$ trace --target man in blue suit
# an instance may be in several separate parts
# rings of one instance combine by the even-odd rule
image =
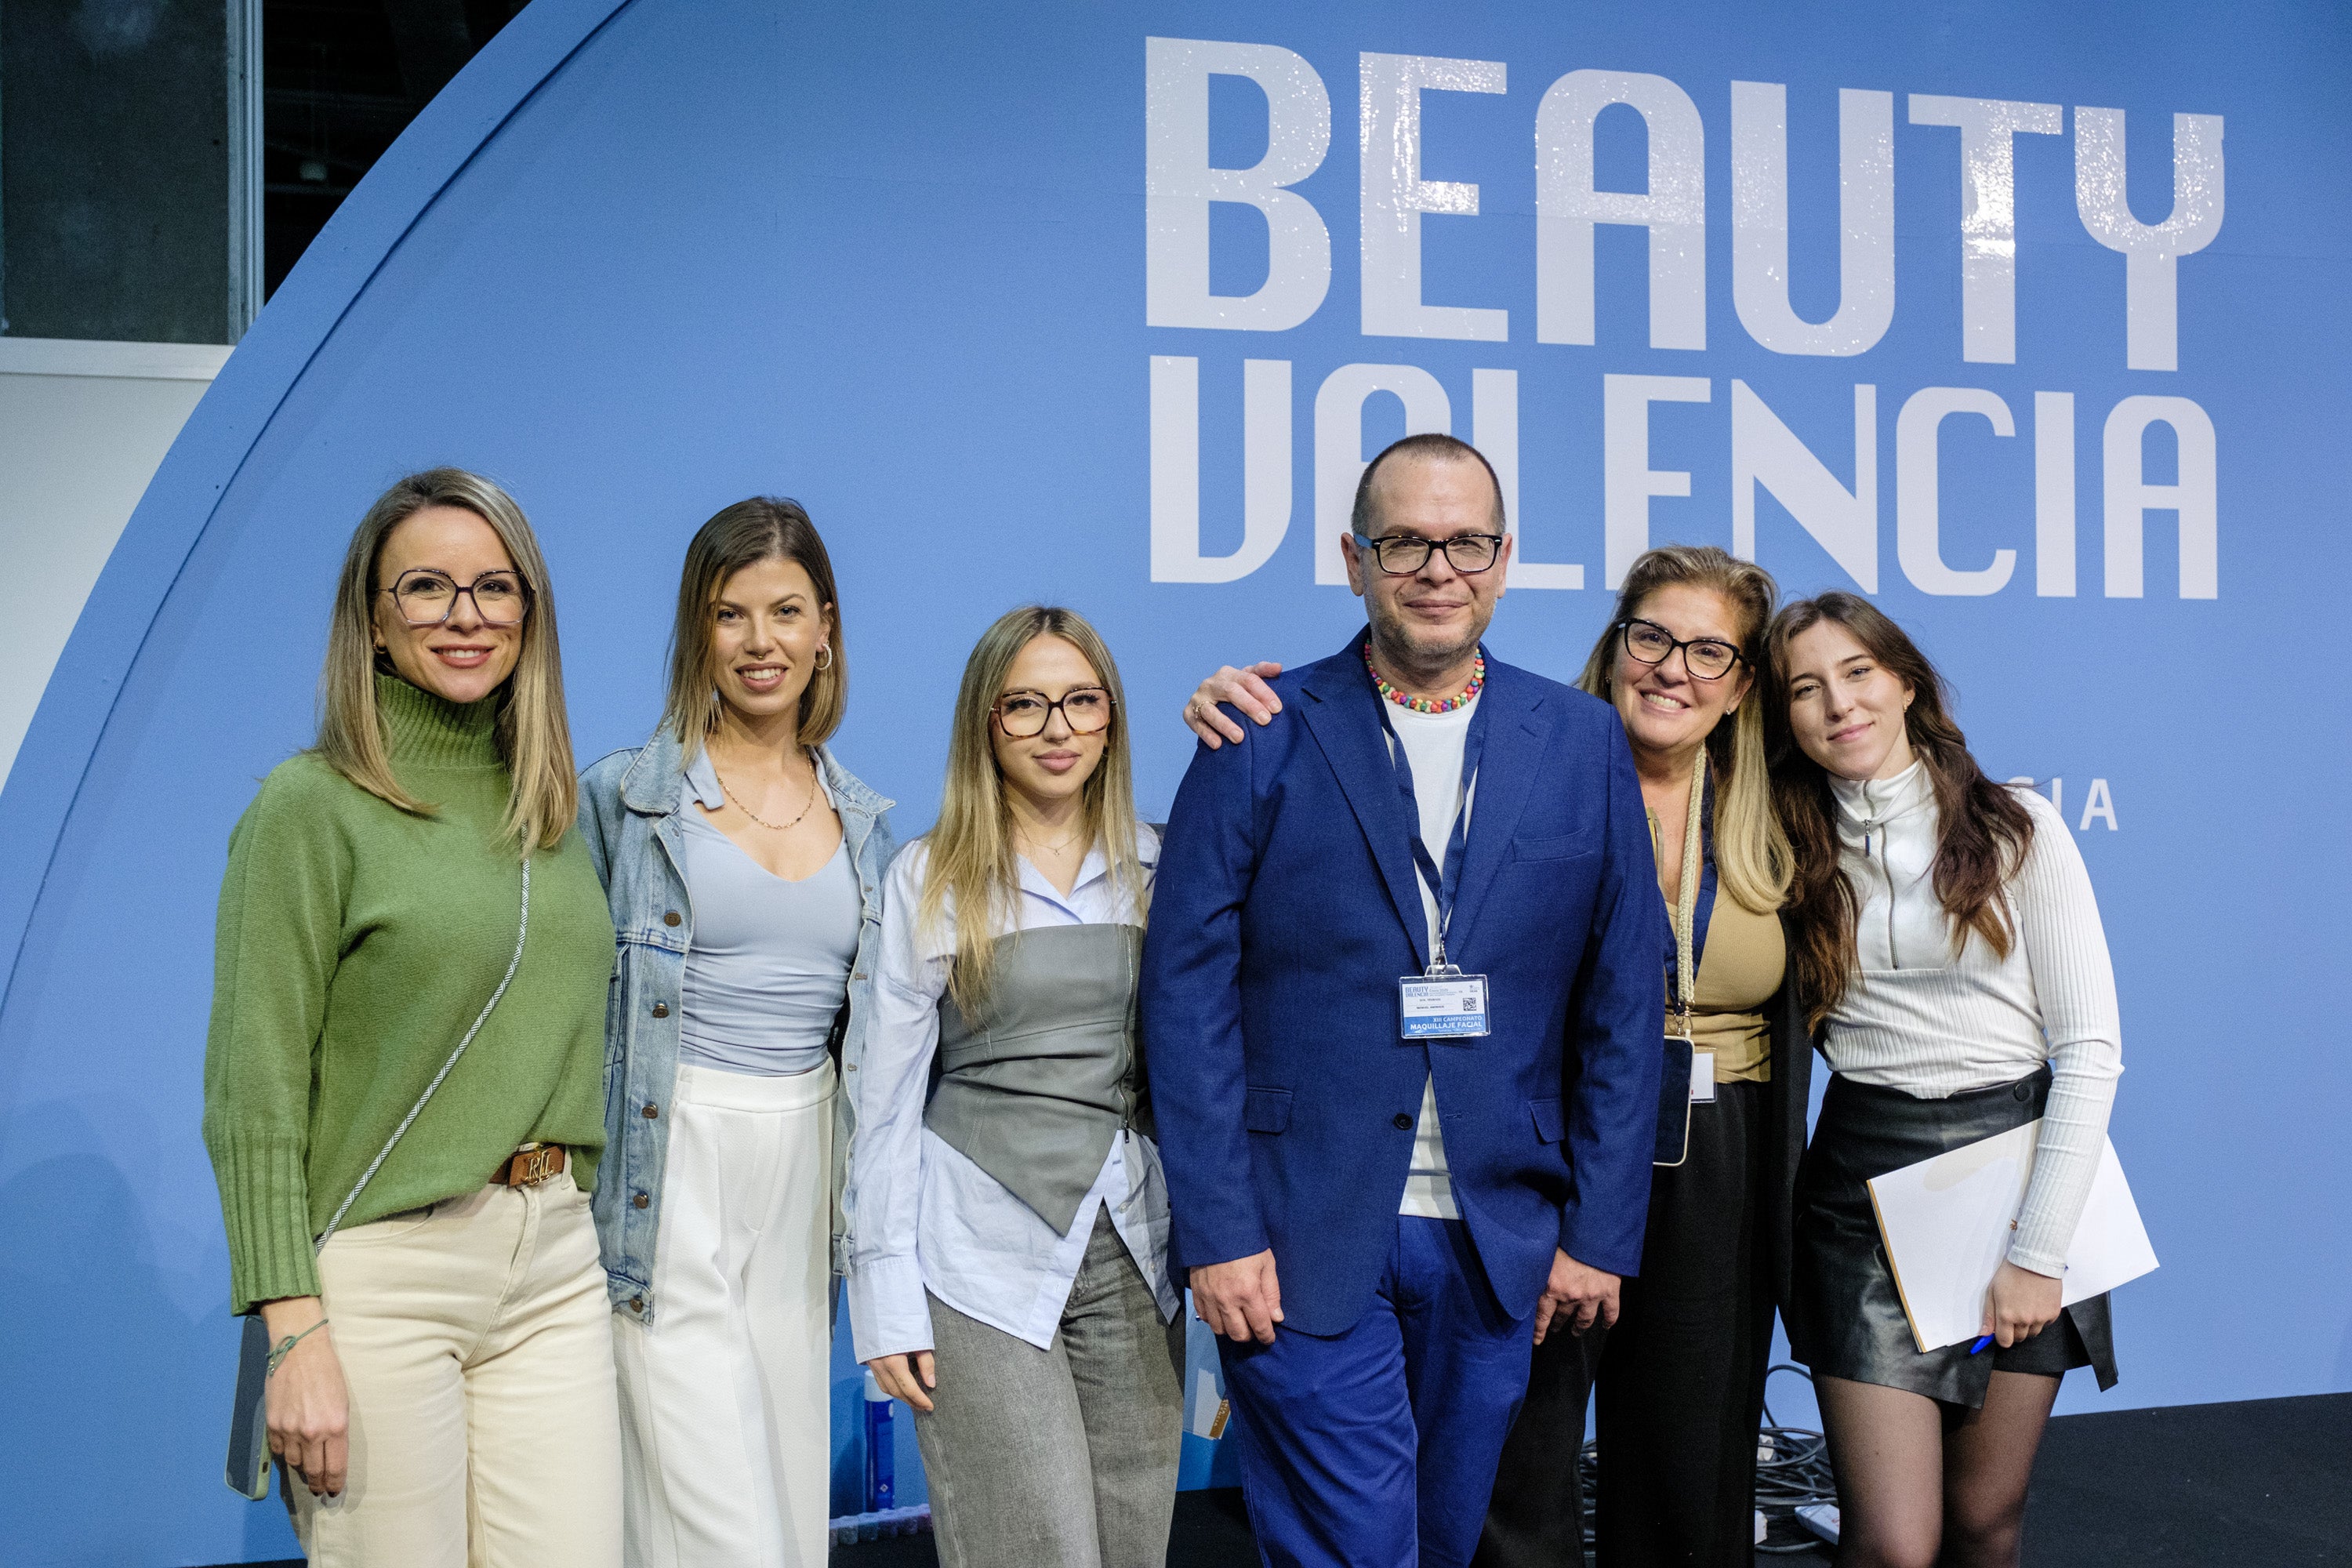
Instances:
[[[1531,1344],[1549,1331],[1614,1320],[1619,1279],[1637,1270],[1644,1226],[1662,1059],[1664,928],[1639,785],[1616,713],[1594,698],[1486,657],[1480,642],[1502,592],[1510,552],[1499,489],[1482,456],[1452,437],[1412,436],[1385,450],[1363,473],[1344,554],[1370,626],[1339,654],[1276,680],[1282,714],[1236,744],[1195,752],[1164,837],[1145,950],[1140,1003],[1178,1258],[1220,1343],[1239,1423],[1246,1500],[1265,1563],[1359,1568],[1466,1563],[1475,1548],[1499,1454],[1526,1384]]]

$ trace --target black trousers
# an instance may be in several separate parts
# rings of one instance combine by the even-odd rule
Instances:
[[[1609,1332],[1597,1323],[1580,1337],[1556,1327],[1532,1352],[1528,1384],[1501,1458],[1472,1568],[1583,1568],[1581,1453],[1586,1432],[1587,1406]]]
[[[1620,1320],[1602,1345],[1555,1335],[1536,1350],[1528,1394],[1505,1450],[1476,1559],[1477,1568],[1580,1568],[1581,1489],[1577,1471],[1587,1388],[1599,1384],[1598,1552],[1602,1567],[1751,1568],[1757,1442],[1770,1342],[1772,1292],[1759,1227],[1769,1089],[1759,1083],[1720,1084],[1715,1103],[1695,1106],[1689,1155],[1683,1165],[1655,1171],[1641,1276],[1624,1282]]]

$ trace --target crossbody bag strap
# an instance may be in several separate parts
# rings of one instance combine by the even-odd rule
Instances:
[[[530,904],[530,862],[527,855],[521,864],[520,919],[514,950],[501,981],[462,1038],[352,1187],[314,1244],[314,1252],[322,1249],[371,1181],[468,1047],[508,988],[520,965],[527,938]]]

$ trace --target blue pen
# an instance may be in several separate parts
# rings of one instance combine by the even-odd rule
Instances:
[[[1987,1334],[1977,1339],[1971,1346],[1969,1353],[1972,1356],[1980,1352],[1995,1342],[1994,1335]]]

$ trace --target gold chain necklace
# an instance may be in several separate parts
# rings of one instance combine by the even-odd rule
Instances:
[[[1087,832],[1083,823],[1080,827],[1059,843],[1048,844],[1034,841],[1031,849],[1041,852],[1058,852],[1067,848]]]
[[[812,779],[808,797],[801,812],[789,822],[780,825],[770,823],[757,816],[740,797],[737,796],[712,762],[712,773],[721,784],[723,794],[755,824],[772,831],[786,831],[797,826],[813,808],[817,788],[814,764],[812,761]]]

